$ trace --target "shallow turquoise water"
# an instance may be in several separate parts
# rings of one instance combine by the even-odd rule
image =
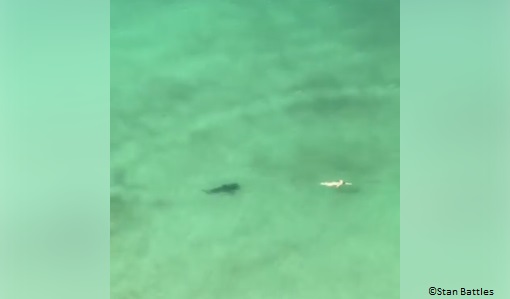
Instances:
[[[111,168],[112,172],[111,223],[111,298],[265,298],[399,298],[399,2],[347,1],[343,2],[315,1],[306,6],[296,1],[244,3],[239,1],[208,0],[204,1],[112,1],[111,6]],[[234,195],[207,195],[201,190],[230,182],[238,182],[242,189]],[[321,187],[318,183],[341,178],[352,181],[353,187],[336,189]]]

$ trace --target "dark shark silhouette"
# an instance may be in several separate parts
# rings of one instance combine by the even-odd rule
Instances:
[[[224,184],[218,187],[203,191],[207,193],[208,194],[213,194],[224,193],[233,194],[240,189],[240,185],[236,183],[231,183],[227,184]]]

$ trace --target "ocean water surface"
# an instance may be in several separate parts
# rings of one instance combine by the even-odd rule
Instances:
[[[230,1],[222,0],[180,1],[128,1],[112,0],[111,8],[111,299],[226,299],[233,298],[382,299],[399,298],[399,1]],[[207,194],[202,190],[237,182],[241,188],[233,193]],[[320,186],[320,182],[344,179],[354,184],[336,189]]]

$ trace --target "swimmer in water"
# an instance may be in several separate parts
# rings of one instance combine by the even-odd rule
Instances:
[[[322,182],[319,184],[325,186],[329,187],[333,187],[338,188],[345,185],[352,185],[352,183],[348,182],[345,181],[340,179],[340,180],[332,182]]]

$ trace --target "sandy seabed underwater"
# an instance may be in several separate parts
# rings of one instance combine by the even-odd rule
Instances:
[[[256,299],[323,299],[376,299],[399,298],[399,1],[228,1],[224,0],[170,1],[112,0],[111,8],[111,298],[116,299]],[[206,194],[202,190],[233,182],[240,183],[241,189],[234,194]],[[354,185],[337,189],[320,186],[320,182],[341,179],[349,180]]]

